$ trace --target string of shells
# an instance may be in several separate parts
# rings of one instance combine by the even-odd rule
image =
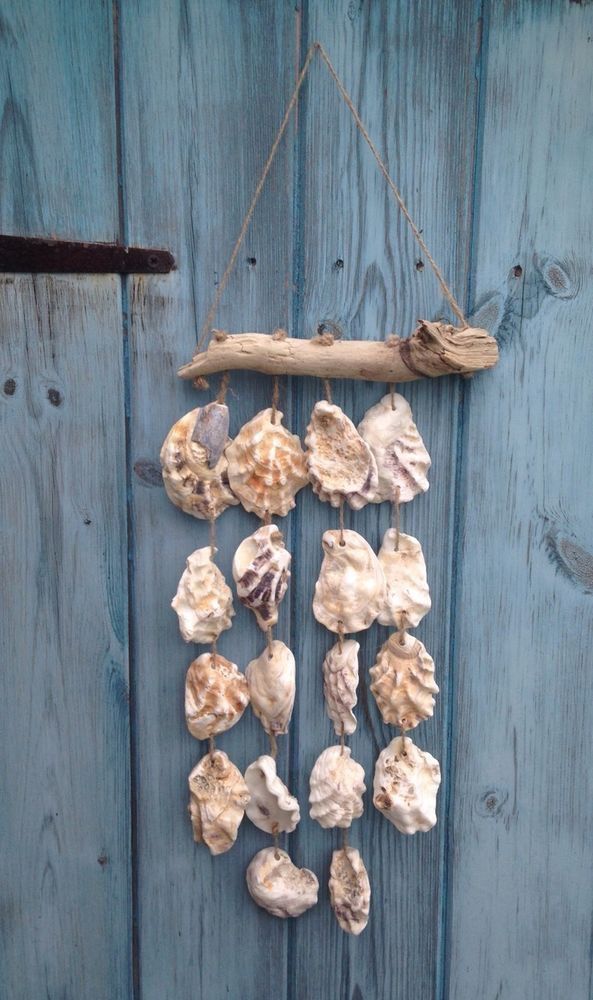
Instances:
[[[339,926],[349,934],[360,935],[369,921],[371,890],[369,876],[359,851],[348,843],[349,828],[363,813],[365,770],[353,758],[346,740],[355,732],[360,645],[352,636],[377,622],[394,629],[378,651],[370,686],[384,723],[402,731],[377,757],[373,785],[373,804],[402,834],[428,830],[436,823],[436,796],[440,781],[439,762],[414,745],[408,733],[433,714],[436,686],[433,661],[421,642],[410,634],[432,606],[421,543],[399,530],[399,507],[427,489],[430,460],[405,399],[392,391],[369,409],[357,429],[341,408],[328,399],[315,403],[304,443],[286,428],[275,402],[248,421],[232,441],[229,436],[229,413],[222,388],[216,401],[188,412],[170,430],[161,449],[163,480],[168,497],[182,511],[210,523],[210,543],[189,554],[172,603],[183,641],[211,647],[191,660],[185,679],[185,720],[190,734],[208,746],[189,775],[189,812],[194,839],[216,856],[233,848],[244,815],[273,842],[256,853],[246,871],[247,890],[256,904],[278,918],[299,916],[317,903],[319,884],[316,874],[295,864],[279,840],[294,831],[301,818],[300,805],[277,771],[278,738],[288,733],[296,692],[296,663],[290,648],[272,634],[290,581],[291,558],[279,526],[271,519],[284,517],[295,506],[297,494],[308,482],[320,500],[339,510],[339,527],[326,530],[322,539],[323,558],[314,594],[313,614],[337,639],[325,656],[322,673],[325,704],[338,741],[320,752],[310,776],[309,813],[325,829],[338,829],[342,840],[332,855],[329,873],[329,899]],[[262,646],[243,671],[216,649],[220,635],[233,626],[233,594],[216,562],[216,519],[229,507],[239,503],[262,523],[238,545],[231,565],[237,600],[253,614],[262,634]],[[269,748],[241,772],[215,741],[240,721],[249,705],[269,739]],[[344,527],[344,506],[356,510],[385,501],[393,503],[394,523],[385,533],[378,554],[358,532]]]

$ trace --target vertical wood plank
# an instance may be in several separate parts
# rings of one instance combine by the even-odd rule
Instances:
[[[468,260],[476,98],[474,66],[479,38],[473,4],[341,3],[310,4],[306,41],[321,39],[382,153],[427,241],[463,301]],[[368,670],[389,630],[376,626],[361,636],[358,730],[351,740],[353,757],[365,766],[367,790],[364,817],[353,824],[350,838],[368,865],[373,891],[370,926],[356,940],[342,934],[328,906],[327,881],[331,850],[339,845],[338,831],[324,831],[308,819],[296,833],[299,859],[318,872],[322,885],[320,905],[291,926],[290,996],[340,998],[387,997],[424,1000],[435,993],[439,939],[439,900],[444,828],[406,839],[372,807],[372,780],[375,758],[396,733],[382,724],[368,686]],[[446,313],[429,266],[417,267],[419,253],[369,153],[323,66],[315,67],[307,94],[302,153],[300,335],[311,336],[322,321],[338,324],[345,337],[383,338],[392,332],[409,334],[417,317]],[[455,379],[403,387],[433,459],[430,491],[402,509],[402,528],[419,537],[425,550],[434,607],[417,632],[435,658],[440,694],[435,718],[415,732],[415,741],[441,759],[447,780],[442,724],[448,697],[448,656],[458,393]],[[297,744],[293,745],[292,774],[303,808],[308,800],[308,775],[319,752],[336,740],[324,709],[320,665],[334,638],[314,622],[310,608],[321,559],[321,535],[326,528],[337,526],[337,512],[307,493],[299,501],[293,536],[300,542],[294,582],[297,662],[301,665]],[[387,388],[335,383],[334,398],[356,422]],[[346,521],[376,547],[389,524],[390,510],[374,507],[346,515]],[[299,429],[304,432],[313,403],[321,395],[322,385],[303,380],[295,390]]]
[[[131,927],[129,827],[129,713],[127,679],[127,611],[125,469],[120,287],[118,278],[5,276],[0,282],[0,417],[4,447],[0,488],[3,697],[0,713],[1,754],[0,945],[3,996],[14,998],[126,998],[130,997]],[[90,240],[113,238],[117,232],[111,5],[59,5],[37,0],[29,5],[0,3],[0,227],[6,232],[67,235]]]
[[[456,711],[451,864],[448,911],[449,955],[448,996],[461,1000],[492,996],[504,1000],[590,994],[593,893],[590,880],[592,803],[588,737],[593,723],[591,670],[593,533],[587,459],[592,447],[591,325],[593,302],[590,235],[592,226],[590,98],[593,81],[593,10],[589,5],[521,2],[513,5],[490,4],[481,168],[474,257],[476,299],[498,327],[502,361],[494,373],[466,387],[462,464],[464,493],[457,553]]]
[[[208,525],[184,515],[169,502],[159,481],[158,452],[168,429],[184,412],[212,397],[214,392],[199,395],[176,377],[176,369],[194,350],[197,328],[206,315],[293,85],[295,16],[292,4],[163,4],[156,2],[122,6],[123,110],[129,239],[165,243],[173,248],[180,270],[164,279],[133,281],[130,297],[131,373],[131,436],[133,461],[135,732],[136,753],[139,976],[142,1000],[177,1000],[185,996],[254,998],[286,995],[287,926],[254,906],[245,887],[245,869],[253,854],[271,840],[245,820],[232,851],[215,859],[193,842],[187,812],[187,775],[206,749],[186,732],[183,713],[184,678],[189,661],[204,648],[183,644],[170,603],[189,552],[208,543]],[[221,327],[272,329],[289,323],[291,302],[292,210],[291,137],[277,157],[216,321]],[[218,649],[242,668],[264,648],[263,634],[237,600],[233,628],[222,635]],[[271,380],[263,378],[232,379],[228,400],[231,411],[231,434],[271,399]],[[264,732],[249,710],[236,728],[220,737],[219,744],[242,770],[268,747]],[[218,520],[219,564],[231,584],[231,558],[240,540],[258,526],[256,519],[233,507]],[[289,599],[283,605],[277,635],[290,645]],[[287,740],[280,740],[279,771],[287,773]],[[290,424],[285,385],[281,405]],[[290,518],[281,527],[290,532]]]
[[[130,958],[128,697],[126,651],[126,574],[121,319],[118,279],[3,277],[2,279],[0,318],[2,345],[0,408],[4,449],[0,494],[2,532],[3,684],[1,739],[2,848],[0,852],[2,987],[7,998],[43,997],[128,998]]]

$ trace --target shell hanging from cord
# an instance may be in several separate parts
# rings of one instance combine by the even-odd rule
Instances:
[[[186,642],[209,643],[216,641],[222,632],[232,626],[231,618],[235,614],[233,606],[232,593],[226,582],[222,573],[212,560],[217,550],[208,546],[196,550],[187,558],[185,570],[180,579],[177,591],[171,603],[178,616],[181,635]]]
[[[366,540],[352,529],[325,531],[322,541],[324,558],[315,588],[313,610],[315,618],[332,632],[337,633],[342,629],[346,633],[357,632],[370,626],[384,606],[386,590],[385,579],[379,560]]]
[[[188,412],[174,424],[163,443],[160,454],[164,486],[169,499],[183,511],[197,518],[208,520],[218,517],[227,507],[239,503],[229,486],[228,473],[228,464],[223,452],[230,441],[228,436],[229,414],[227,406],[216,401]]]
[[[189,811],[193,829],[194,840],[199,843],[205,843],[213,855],[224,853],[232,847],[236,839],[239,825],[243,819],[245,810],[250,798],[248,789],[241,773],[224,752],[219,750],[215,750],[203,757],[188,776],[190,794]]]
[[[375,806],[401,833],[410,835],[420,831],[426,832],[436,825],[436,799],[441,780],[439,762],[427,752],[420,749],[408,737],[395,737],[380,754],[377,760],[374,774],[373,801]]]
[[[333,724],[337,735],[351,735],[356,729],[356,720],[353,710],[357,702],[356,692],[359,676],[358,654],[360,647],[359,643],[352,639],[347,639],[335,644],[326,654],[323,665],[324,693],[327,713]]]
[[[228,464],[228,473],[231,489],[247,511],[252,512],[262,519],[267,515],[284,516],[294,507],[296,493],[308,482],[304,455],[299,437],[287,430],[281,423],[283,414],[279,410],[270,407],[261,411],[242,427],[234,440],[228,446],[225,453]]]
[[[326,829],[335,827],[348,828],[354,819],[359,818],[363,811],[363,795],[366,790],[364,768],[351,758],[351,751],[349,747],[337,745],[327,748],[320,754],[315,763],[310,776],[310,816]]]
[[[226,731],[239,721],[249,703],[249,690],[246,677],[238,669],[236,665],[218,653],[210,652],[201,655],[191,663],[187,671],[185,689],[185,711],[187,727],[195,738],[203,740]]]
[[[274,847],[268,847],[258,852],[251,861],[246,872],[246,881],[248,890],[254,902],[274,916],[282,918],[299,916],[317,903],[319,886],[318,879],[312,871],[295,866],[286,852]]]
[[[313,490],[322,501],[327,501],[334,507],[338,507],[345,501],[355,510],[360,509],[374,497],[378,484],[378,476],[376,462],[369,445],[363,440],[352,422],[339,406],[321,399],[314,406],[305,437],[307,470]]]
[[[276,761],[270,755],[263,755],[247,767],[244,778],[251,797],[246,809],[247,816],[253,824],[266,833],[274,835],[285,832],[293,832],[300,820],[300,810],[298,802],[277,774]]]
[[[384,535],[378,559],[383,571],[386,583],[385,604],[378,615],[378,623],[402,629],[416,627],[432,606],[427,580],[426,566],[420,542],[412,536],[399,532],[394,528],[389,528]]]
[[[434,662],[421,641],[406,633],[395,633],[389,637],[378,652],[376,663],[369,671],[372,681],[370,686],[384,723],[409,731],[433,715],[436,695],[439,689],[434,679]]]
[[[292,714],[295,696],[295,659],[289,648],[280,640],[273,640],[258,657],[248,663],[245,673],[249,688],[252,709],[267,734],[274,736],[287,733]]]
[[[329,885],[330,902],[339,925],[346,932],[357,936],[366,928],[369,919],[371,892],[368,874],[358,850],[349,846],[345,846],[333,852],[331,863]]]
[[[285,547],[282,534],[275,524],[262,525],[262,526],[241,542],[235,553],[232,566],[232,571],[241,603],[253,611],[260,628],[265,631],[278,622],[278,607],[286,592],[290,575],[291,555]]]
[[[413,419],[411,408],[403,396],[395,393],[386,395],[367,411],[358,427],[358,432],[370,448],[376,461],[378,474],[378,484],[371,502],[378,503],[387,500],[392,501],[397,494],[402,504],[412,500],[418,493],[426,491],[429,486],[427,474],[431,464],[430,457]]]

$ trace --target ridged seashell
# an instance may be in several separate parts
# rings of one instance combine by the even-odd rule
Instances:
[[[373,804],[402,834],[413,834],[419,831],[426,832],[436,824],[436,798],[441,779],[439,762],[427,752],[420,750],[409,738],[397,737],[379,754],[374,773]]]
[[[345,545],[340,545],[340,530],[329,530],[324,533],[322,541],[324,556],[319,577],[316,583],[313,604],[313,612],[316,619],[328,629],[337,633],[341,622],[345,633],[357,632],[369,627],[383,608],[385,601],[385,578],[377,557],[365,539],[355,531],[345,529],[343,533]]]
[[[330,872],[329,886],[330,902],[340,927],[346,932],[358,936],[366,927],[369,919],[371,891],[368,875],[359,851],[351,846],[333,851]]]
[[[232,571],[241,603],[253,611],[261,630],[266,631],[278,622],[278,607],[286,592],[290,575],[291,555],[285,547],[282,534],[276,525],[270,524],[262,526],[241,542],[235,553],[232,566]]]
[[[430,457],[414,422],[411,409],[407,401],[401,395],[394,393],[392,406],[390,393],[367,411],[358,427],[358,432],[370,447],[376,461],[378,473],[378,486],[371,502],[379,503],[385,500],[393,501],[399,487],[399,502],[407,502],[419,493],[427,491],[429,484],[426,475],[431,464]]]
[[[370,688],[375,698],[384,723],[406,730],[413,729],[421,722],[432,717],[435,703],[434,695],[440,691],[434,679],[434,663],[421,641],[406,633],[402,639],[398,634],[391,635],[378,652],[376,664],[369,670],[372,680]]]
[[[228,408],[222,404],[211,403],[203,407],[192,410],[173,425],[162,446],[160,455],[165,489],[170,500],[185,512],[201,519],[217,518],[228,506],[239,503],[228,485],[227,461],[222,452],[228,441]]]
[[[334,507],[338,507],[345,499],[353,509],[361,509],[376,493],[378,482],[376,462],[369,446],[361,437],[350,419],[337,405],[322,400],[315,403],[305,437],[307,468],[314,493],[323,501],[327,501]]]
[[[415,537],[399,532],[399,548],[395,551],[396,529],[390,528],[385,533],[378,557],[386,582],[386,593],[384,606],[378,616],[378,623],[385,625],[392,625],[400,629],[417,626],[431,607],[431,600],[427,581],[426,566],[421,546]]]
[[[199,843],[205,843],[214,856],[228,851],[236,840],[237,832],[244,815],[245,808],[249,800],[249,792],[240,771],[222,750],[216,750],[202,758],[189,775],[190,802],[189,809],[193,830],[194,840]]]
[[[297,799],[291,795],[287,787],[277,774],[275,759],[268,755],[262,755],[246,769],[244,779],[251,797],[246,809],[248,818],[260,829],[269,834],[294,831],[300,819],[300,809]]]
[[[292,713],[295,695],[295,659],[289,648],[280,640],[272,640],[271,650],[267,647],[259,656],[248,664],[245,672],[249,688],[252,709],[267,733],[276,735],[287,733]]]
[[[210,546],[195,550],[187,559],[185,570],[180,579],[176,594],[171,603],[178,616],[180,631],[185,642],[210,643],[216,640],[223,631],[231,627],[231,619],[234,614],[231,590],[226,583],[223,574],[212,560]]]
[[[271,846],[258,852],[251,861],[246,872],[246,880],[249,893],[256,904],[275,916],[282,918],[299,916],[317,903],[319,883],[314,873],[307,869],[300,869],[295,866],[286,852]]]
[[[185,712],[187,727],[192,735],[198,739],[205,739],[228,730],[240,720],[249,701],[249,691],[246,678],[238,669],[236,665],[221,655],[208,652],[201,655],[191,663],[187,671],[185,687]]]
[[[364,768],[351,758],[351,748],[338,745],[329,747],[319,755],[311,772],[309,801],[311,818],[317,820],[323,828],[348,828],[353,820],[361,816],[363,811],[363,802],[362,797],[366,789],[364,781]]]
[[[243,426],[232,443],[228,445],[225,453],[228,461],[228,471],[231,488],[246,510],[255,513],[262,519],[267,511],[273,516],[285,516],[295,505],[294,495],[308,482],[304,455],[299,438],[281,425],[283,413],[276,411],[276,422],[272,423],[273,409],[268,407],[260,412]]]
[[[352,711],[357,702],[356,691],[359,677],[358,654],[360,647],[357,641],[350,639],[342,641],[342,651],[338,642],[327,652],[323,665],[324,693],[327,713],[333,724],[337,735],[351,735],[356,729],[356,719]]]

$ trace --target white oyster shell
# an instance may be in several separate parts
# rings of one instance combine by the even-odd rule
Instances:
[[[338,642],[327,652],[323,665],[324,693],[327,713],[333,724],[337,735],[351,735],[355,730],[357,725],[353,710],[357,702],[356,692],[359,676],[358,653],[361,646],[355,640],[350,639],[342,641],[342,651]]]
[[[408,634],[392,634],[378,652],[376,663],[370,670],[372,681],[370,688],[375,698],[384,723],[406,730],[412,729],[433,715],[435,700],[434,695],[440,691],[434,679],[434,663],[421,641]]]
[[[378,473],[378,486],[371,502],[378,503],[386,500],[394,501],[399,487],[399,502],[408,502],[419,493],[428,490],[427,472],[432,462],[414,422],[409,404],[401,395],[394,393],[394,408],[392,408],[391,395],[386,395],[367,411],[358,427],[358,432],[370,447],[376,461]]]
[[[287,787],[277,774],[276,762],[270,755],[263,755],[247,767],[245,774],[245,782],[250,794],[250,801],[246,809],[248,818],[260,829],[269,834],[292,832],[296,827],[300,819],[300,811],[297,799],[291,795]]]
[[[202,758],[189,775],[189,785],[190,795],[189,810],[195,842],[206,844],[214,856],[228,851],[236,840],[237,832],[244,815],[245,808],[249,800],[249,793],[241,772],[229,759],[224,751],[216,750]]]
[[[276,422],[272,423],[273,411],[271,407],[260,412],[242,427],[235,439],[227,448],[225,453],[228,461],[228,471],[231,488],[246,510],[255,513],[262,519],[267,511],[273,516],[285,516],[295,505],[295,495],[307,482],[305,458],[298,436],[291,433],[281,423],[283,414],[276,410]]]
[[[400,629],[416,627],[431,607],[431,600],[427,581],[426,566],[421,546],[416,538],[400,532],[398,551],[394,550],[397,534],[395,529],[391,528],[386,531],[378,557],[386,582],[386,593],[384,606],[378,616],[378,623],[385,625],[392,625]]]
[[[249,892],[256,904],[275,916],[283,918],[290,917],[297,917],[317,903],[319,884],[316,875],[308,869],[300,869],[295,866],[286,852],[270,846],[258,852],[251,861],[246,872],[246,881]]]
[[[162,446],[160,455],[165,489],[170,500],[185,512],[201,519],[217,518],[227,507],[238,503],[229,486],[227,470],[227,461],[221,450],[228,441],[228,409],[224,404],[211,403],[189,412],[173,425]]]
[[[232,571],[240,601],[254,612],[259,626],[264,631],[278,622],[278,607],[286,592],[290,575],[291,555],[285,547],[281,531],[273,524],[262,526],[241,542],[237,549],[233,560]]]
[[[185,687],[185,713],[187,726],[191,734],[198,739],[205,739],[228,730],[238,722],[249,702],[249,692],[247,680],[234,663],[217,653],[204,653],[192,662],[187,671]]]
[[[331,864],[329,884],[330,902],[340,927],[346,932],[358,936],[366,927],[369,919],[371,891],[368,875],[359,851],[352,847],[344,847],[333,852]]]
[[[343,533],[344,545],[340,544],[340,530],[329,530],[324,533],[322,541],[324,557],[314,594],[313,611],[315,618],[328,629],[336,633],[340,631],[340,622],[345,633],[357,632],[370,626],[384,607],[386,590],[384,573],[377,557],[365,539],[355,531],[345,529]]]
[[[397,737],[379,754],[374,773],[373,804],[402,834],[413,834],[419,831],[426,832],[436,824],[436,798],[441,779],[439,762],[427,752],[420,750],[409,738]]]
[[[231,619],[234,614],[231,590],[226,583],[223,574],[212,560],[210,546],[195,550],[187,559],[185,570],[180,579],[176,594],[171,603],[178,616],[180,632],[186,642],[210,643],[216,640],[223,631],[231,627]]]
[[[260,655],[249,663],[246,669],[246,676],[249,687],[252,709],[267,733],[277,735],[287,733],[292,713],[295,696],[295,659],[289,648],[280,640],[272,640],[271,649],[267,647]]]
[[[323,828],[348,828],[354,819],[359,818],[363,811],[363,795],[366,790],[363,767],[352,759],[350,748],[338,745],[329,747],[321,753],[314,765],[310,778],[310,794],[309,798],[311,818],[317,820]]]
[[[370,447],[361,437],[350,419],[337,405],[322,400],[315,403],[305,439],[307,468],[313,490],[322,501],[327,501],[334,507],[338,507],[345,499],[353,509],[360,509],[373,498],[377,490],[378,478],[376,463]]]

